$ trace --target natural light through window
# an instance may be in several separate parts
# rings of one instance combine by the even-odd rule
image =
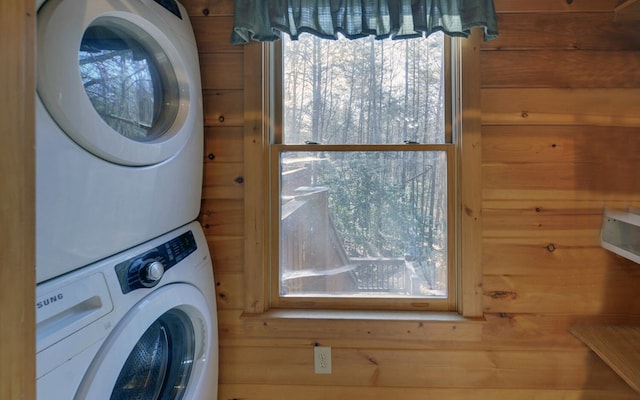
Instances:
[[[281,305],[298,298],[321,299],[428,299],[446,304],[453,291],[452,248],[455,153],[446,119],[450,88],[446,81],[446,40],[441,33],[429,37],[395,41],[366,38],[355,40],[325,40],[303,34],[298,41],[282,40],[282,115],[274,133],[272,155],[275,215],[274,236],[278,238],[277,252],[273,259],[277,272],[273,288]]]

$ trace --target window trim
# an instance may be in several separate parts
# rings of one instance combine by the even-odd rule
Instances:
[[[423,311],[449,312],[456,311],[459,298],[457,281],[458,273],[455,234],[457,230],[456,221],[457,187],[456,158],[457,154],[452,116],[454,106],[453,97],[452,66],[458,62],[448,62],[443,71],[446,96],[446,102],[444,120],[444,143],[436,144],[392,144],[374,145],[352,144],[284,144],[282,96],[283,91],[282,80],[278,78],[283,76],[283,47],[281,41],[267,45],[268,56],[264,62],[269,64],[269,89],[273,88],[266,106],[271,107],[271,133],[267,139],[272,150],[269,154],[270,186],[266,189],[270,192],[271,200],[268,211],[270,237],[273,242],[268,248],[269,253],[269,295],[267,299],[270,308],[309,309],[336,309]],[[447,196],[448,200],[447,215],[448,226],[447,231],[447,298],[427,297],[400,297],[378,298],[374,297],[352,298],[305,296],[283,297],[279,295],[279,234],[279,202],[279,178],[278,149],[289,151],[416,151],[420,149],[424,151],[445,151],[447,155]],[[452,60],[453,39],[444,34],[444,59]]]
[[[454,115],[453,128],[457,133],[454,137],[457,142],[456,173],[457,190],[455,232],[455,242],[457,289],[456,310],[462,317],[481,317],[483,313],[482,303],[481,236],[481,208],[482,204],[481,179],[481,139],[479,57],[481,31],[474,29],[470,39],[453,41],[452,49],[464,62],[455,63],[458,69],[454,73]],[[270,133],[272,116],[268,107],[274,95],[268,80],[273,75],[268,61],[274,47],[267,44],[254,42],[244,47],[244,121],[244,164],[245,168],[244,219],[245,223],[244,310],[245,315],[262,314],[272,308],[270,302],[271,279],[270,274],[270,248],[272,244],[269,230],[270,204],[272,197],[268,192]]]

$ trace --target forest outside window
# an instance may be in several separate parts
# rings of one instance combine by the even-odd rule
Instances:
[[[376,40],[372,37],[353,40],[324,40],[311,35],[301,35],[298,40],[284,39],[274,45],[271,86],[273,121],[270,158],[271,228],[271,306],[278,308],[455,310],[457,273],[455,258],[456,150],[451,130],[452,102],[450,39],[440,32],[427,37],[402,40]]]

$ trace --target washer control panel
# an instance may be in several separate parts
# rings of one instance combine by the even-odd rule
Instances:
[[[154,287],[158,284],[166,271],[173,267],[197,249],[195,239],[191,231],[187,231],[179,236],[163,244],[118,264],[115,267],[115,271],[118,277],[123,295],[137,289]]]

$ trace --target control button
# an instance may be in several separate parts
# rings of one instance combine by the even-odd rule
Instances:
[[[160,261],[154,260],[142,266],[140,272],[140,276],[142,283],[146,286],[150,287],[155,285],[162,277],[165,271],[164,265]]]

